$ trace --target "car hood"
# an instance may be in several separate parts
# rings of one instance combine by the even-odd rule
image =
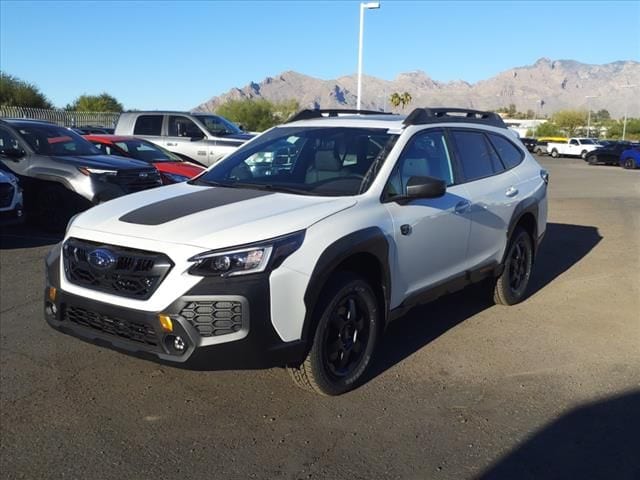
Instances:
[[[52,156],[53,159],[64,163],[77,164],[77,166],[83,166],[92,168],[113,169],[121,170],[122,169],[131,169],[148,168],[151,166],[146,162],[113,155],[88,155],[86,156]]]
[[[254,189],[196,186],[185,182],[125,196],[94,207],[76,218],[69,232],[69,236],[82,235],[82,230],[110,233],[125,236],[212,249],[223,248],[260,241],[305,229],[323,219],[340,211],[351,207],[357,203],[354,197],[321,197],[280,193]]]

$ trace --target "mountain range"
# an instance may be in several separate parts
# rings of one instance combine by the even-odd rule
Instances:
[[[489,79],[471,83],[462,80],[442,82],[433,79],[426,73],[420,70],[399,74],[393,81],[363,75],[362,109],[400,111],[402,107],[393,107],[389,102],[390,94],[408,92],[413,100],[404,110],[408,111],[417,106],[443,106],[493,110],[515,104],[517,111],[533,110],[539,118],[562,109],[590,109],[594,111],[605,109],[615,118],[620,118],[626,113],[631,117],[640,117],[640,61],[621,61],[600,65],[590,65],[571,60],[552,60],[542,57],[532,65],[517,67],[504,71]],[[356,108],[357,75],[350,75],[331,80],[324,80],[292,71],[286,71],[275,77],[268,77],[258,83],[252,82],[242,88],[234,88],[195,107],[195,111],[215,111],[217,107],[229,100],[250,99],[264,99],[274,102],[296,99],[302,108]]]

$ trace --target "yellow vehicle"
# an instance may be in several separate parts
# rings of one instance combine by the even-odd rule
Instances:
[[[563,137],[541,137],[537,138],[537,142],[533,149],[533,153],[540,155],[548,154],[547,149],[547,144],[551,142],[556,142],[560,143],[567,142],[569,138]]]

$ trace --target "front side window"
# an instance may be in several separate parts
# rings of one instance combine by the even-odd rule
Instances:
[[[70,129],[53,125],[18,125],[16,130],[26,143],[28,143],[35,152],[42,155],[55,155],[59,156],[76,155],[97,155],[102,152],[88,141]]]
[[[512,168],[518,165],[523,160],[524,156],[523,152],[501,135],[490,133],[488,135],[493,146],[507,168]]]
[[[169,116],[168,131],[168,136],[179,137],[186,137],[191,138],[204,137],[204,133],[200,129],[192,120],[187,117],[181,116]]]
[[[452,185],[454,181],[451,159],[444,131],[440,130],[429,130],[417,134],[408,142],[400,156],[387,185],[385,191],[385,198],[391,198],[406,194],[406,187],[410,178],[416,176],[437,178],[445,181],[448,186]]]
[[[503,170],[500,160],[482,132],[469,130],[452,130],[452,135],[466,181],[471,181],[490,176]]]
[[[397,135],[387,133],[386,129],[334,127],[282,127],[273,129],[252,142],[241,147],[196,180],[196,184],[265,189],[302,194],[328,196],[356,195],[365,191],[374,179],[380,167],[397,139]]]
[[[147,135],[160,136],[162,129],[163,115],[142,115],[137,118],[136,123],[134,129],[134,135]]]
[[[5,150],[10,149],[20,149],[19,144],[16,138],[8,131],[0,127],[0,154],[3,154]]]

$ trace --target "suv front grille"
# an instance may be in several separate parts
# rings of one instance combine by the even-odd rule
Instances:
[[[181,310],[180,315],[186,319],[199,333],[203,337],[208,337],[219,336],[238,332],[242,327],[242,318],[243,312],[241,303],[237,301],[191,301]]]
[[[155,169],[138,169],[134,170],[120,170],[116,176],[112,178],[113,182],[119,185],[128,193],[140,191],[162,185],[162,181],[159,172]]]
[[[0,186],[0,208],[4,208],[10,205],[14,195],[14,186],[8,183],[2,183]]]
[[[88,288],[125,297],[146,300],[152,295],[174,265],[165,254],[131,249],[118,246],[107,245],[70,238],[65,243],[63,249],[64,266],[67,279],[72,283]]]
[[[151,326],[141,323],[133,322],[125,320],[112,318],[108,316],[79,307],[66,306],[63,311],[63,320],[67,321],[102,332],[106,334],[149,345],[157,346],[158,342],[157,336],[155,330]]]

